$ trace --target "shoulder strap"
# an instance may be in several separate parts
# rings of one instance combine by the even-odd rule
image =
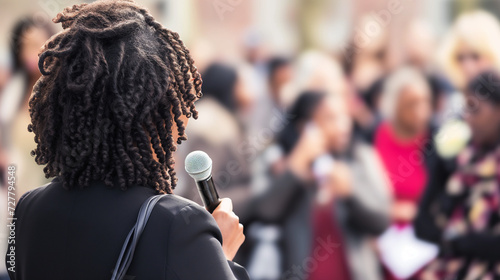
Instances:
[[[141,235],[152,211],[154,207],[161,197],[166,196],[163,194],[161,195],[156,195],[149,198],[141,205],[137,219],[136,223],[129,233],[124,243],[120,254],[114,269],[113,274],[111,280],[121,280],[125,275],[131,263],[136,246]]]

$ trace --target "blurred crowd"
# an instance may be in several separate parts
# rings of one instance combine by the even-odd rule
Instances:
[[[188,141],[179,146],[176,156],[176,168],[179,179],[176,194],[202,203],[192,181],[183,169],[184,157],[193,150],[203,150],[213,158],[213,176],[220,196],[232,198],[235,212],[245,226],[246,240],[235,260],[244,265],[254,280],[301,279],[317,280],[440,279],[500,279],[500,164],[500,55],[500,22],[492,13],[473,9],[458,14],[442,37],[438,39],[430,23],[416,17],[410,18],[401,30],[383,25],[367,44],[355,28],[343,50],[335,51],[312,47],[305,35],[302,47],[290,52],[274,52],[266,49],[258,34],[251,34],[227,51],[201,38],[189,40],[188,45],[202,74],[204,95],[196,104],[200,119],[191,120],[187,128]],[[17,166],[17,195],[50,181],[43,176],[43,167],[36,164],[30,152],[35,146],[33,135],[26,130],[30,120],[28,104],[32,87],[40,76],[37,53],[45,41],[57,31],[55,27],[29,16],[14,24],[10,37],[11,55],[10,63],[0,62],[0,163],[2,180],[5,184],[5,168],[12,163]],[[371,20],[359,15],[359,26],[370,28]],[[387,11],[397,14],[398,7],[387,2]],[[216,4],[219,16],[230,10]],[[304,14],[301,27],[307,29],[308,17]],[[226,25],[230,33],[238,27]]]

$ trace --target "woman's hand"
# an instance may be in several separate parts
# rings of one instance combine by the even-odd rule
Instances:
[[[288,166],[295,175],[305,179],[310,177],[310,167],[313,161],[319,156],[323,154],[327,151],[327,142],[322,131],[312,122],[306,125],[300,136],[298,141],[288,158]]]
[[[417,206],[415,203],[408,201],[396,201],[393,206],[392,209],[392,214],[393,220],[403,222],[408,222],[412,221],[415,217],[417,213]]]
[[[220,204],[214,211],[212,215],[216,221],[222,234],[223,244],[222,242],[222,247],[225,255],[228,260],[232,260],[245,239],[245,235],[243,233],[243,225],[239,223],[239,219],[237,215],[233,212],[233,207],[231,199],[227,198],[223,198]]]
[[[329,185],[330,189],[334,195],[336,197],[340,198],[344,198],[349,197],[352,193],[352,180],[351,171],[348,165],[342,162],[336,161],[334,166],[329,177]]]

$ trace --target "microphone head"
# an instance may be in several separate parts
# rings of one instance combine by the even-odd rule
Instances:
[[[212,161],[210,157],[206,153],[202,151],[193,151],[186,156],[185,163],[185,169],[188,174],[196,181],[201,181],[207,179],[211,175],[212,167]]]

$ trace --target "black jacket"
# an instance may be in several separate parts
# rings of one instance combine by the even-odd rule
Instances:
[[[63,188],[59,178],[55,178],[52,182],[25,194],[19,199],[15,213],[15,243],[8,246],[15,246],[15,263],[7,263],[10,276],[12,280],[47,280],[110,279],[123,243],[129,231],[135,223],[140,206],[149,197],[156,194],[152,188],[136,186],[123,191],[118,188],[108,188],[101,182],[94,182],[87,188],[80,190],[67,190]],[[213,217],[199,205],[175,195],[167,195],[161,199],[154,209],[137,246],[134,257],[125,279],[142,280],[171,279],[248,279],[247,273],[241,266],[226,260],[221,246],[222,240],[221,234]]]

